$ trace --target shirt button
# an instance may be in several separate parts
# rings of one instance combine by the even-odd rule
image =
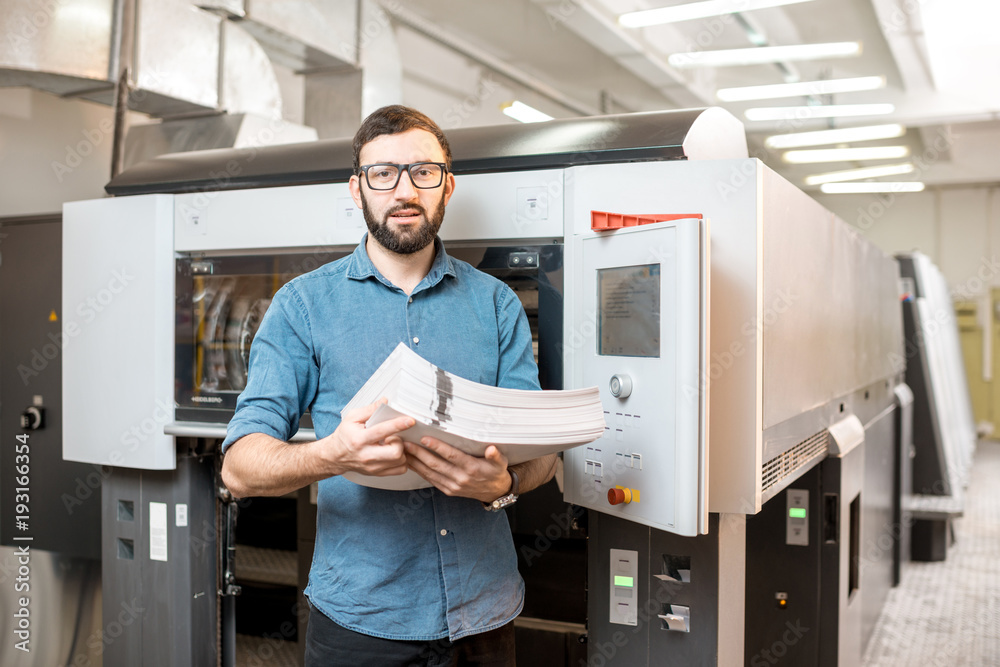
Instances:
[[[414,344],[418,344],[419,342],[419,338],[417,337],[413,337],[413,342]]]
[[[408,303],[412,303],[413,301],[412,295],[410,298],[409,296]]]
[[[440,535],[442,536],[446,536],[448,531],[445,529],[441,529],[440,531]]]

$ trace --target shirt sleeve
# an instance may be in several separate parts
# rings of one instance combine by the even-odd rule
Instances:
[[[497,387],[534,390],[540,389],[537,366],[534,360],[531,331],[522,304],[509,286],[504,285],[498,300],[497,309],[497,318],[499,330],[499,359],[497,379]]]
[[[262,433],[287,442],[298,429],[299,420],[314,399],[318,388],[318,368],[312,342],[311,327],[306,308],[293,285],[285,285],[275,295],[251,344],[247,385],[238,399],[235,413],[228,425],[227,436],[222,445],[223,452],[235,441],[248,434]]]

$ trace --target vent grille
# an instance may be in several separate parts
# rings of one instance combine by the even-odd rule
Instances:
[[[825,457],[828,453],[829,441],[829,432],[824,429],[763,464],[761,469],[762,487],[762,495],[768,497],[779,491],[781,482],[791,476],[798,477],[797,473],[817,459]]]

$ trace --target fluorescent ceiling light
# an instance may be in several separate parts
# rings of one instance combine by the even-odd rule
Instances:
[[[922,192],[925,188],[925,184],[921,182],[865,182],[855,183],[846,182],[842,183],[828,183],[821,185],[821,192],[829,194],[883,193]]]
[[[804,181],[805,185],[820,185],[824,183],[830,183],[905,174],[914,171],[915,167],[911,162],[903,164],[879,166],[825,173],[806,177]]]
[[[898,159],[908,157],[911,151],[908,146],[882,146],[878,147],[836,148],[827,149],[794,150],[784,153],[782,157],[783,161],[790,164],[805,164],[844,161],[854,161],[888,159]]]
[[[636,28],[730,14],[805,2],[811,0],[707,0],[703,1],[654,9],[630,12],[621,15],[617,20],[621,26],[631,28]]]
[[[553,117],[538,110],[519,101],[513,101],[501,105],[501,109],[505,115],[524,123],[542,122],[552,120]]]
[[[815,95],[826,95],[840,93],[873,90],[886,86],[886,79],[882,76],[871,76],[843,79],[814,81],[719,89],[716,94],[719,100],[727,102],[768,99],[787,97]]]
[[[897,138],[903,136],[906,132],[906,128],[899,124],[885,124],[881,125],[836,129],[778,135],[768,137],[765,141],[765,146],[770,149],[781,149],[875,140]]]
[[[740,49],[709,51],[697,51],[685,53],[676,53],[669,56],[668,61],[671,66],[681,68],[738,66],[821,59],[857,56],[861,54],[861,44],[857,42],[837,42],[833,43],[807,44],[783,46],[768,46]]]
[[[883,115],[892,113],[895,109],[893,104],[884,103],[882,104],[831,105],[796,106],[788,107],[764,107],[747,109],[744,114],[748,121],[756,121],[800,120],[854,116]]]

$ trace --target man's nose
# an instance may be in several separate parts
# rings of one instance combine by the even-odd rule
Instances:
[[[416,189],[413,184],[408,170],[403,170],[401,174],[398,182],[394,191],[394,194],[397,199],[411,200],[416,194]]]

